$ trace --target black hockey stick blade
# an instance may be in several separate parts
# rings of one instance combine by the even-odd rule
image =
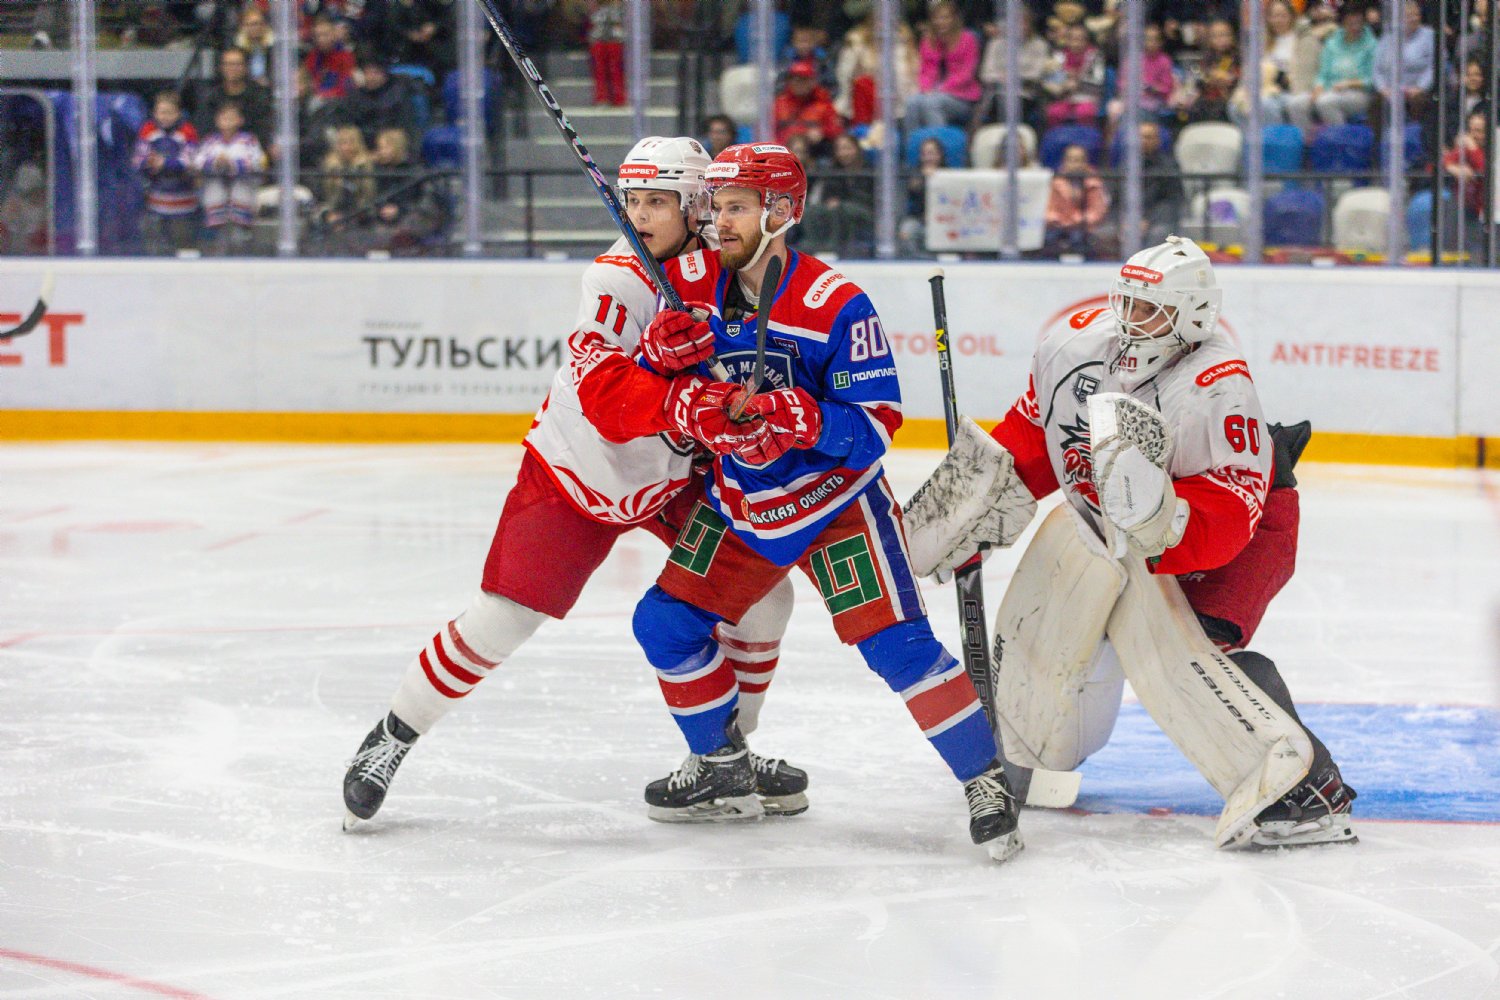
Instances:
[[[765,379],[765,350],[769,318],[783,271],[783,259],[779,256],[773,256],[768,260],[761,284],[761,297],[756,316],[756,358],[751,377],[747,384],[748,391],[741,396],[730,414],[732,420],[739,421],[752,394],[759,391]]]
[[[31,332],[39,325],[46,312],[55,281],[55,276],[49,271],[45,276],[38,297],[38,301],[31,311],[22,321],[19,325],[7,330],[0,330],[0,340],[22,336]]]

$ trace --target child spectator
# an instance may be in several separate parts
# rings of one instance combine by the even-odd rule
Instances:
[[[330,17],[323,15],[314,20],[312,31],[313,45],[303,62],[311,76],[315,92],[322,97],[332,99],[342,98],[348,95],[355,67],[354,56],[339,39],[337,26]]]
[[[1102,95],[1105,69],[1104,62],[1085,25],[1072,23],[1065,31],[1066,48],[1056,54],[1043,81],[1044,89],[1051,100],[1047,107],[1046,115],[1048,128],[1070,122],[1092,125],[1097,123]]]
[[[789,43],[781,54],[778,61],[781,66],[789,66],[792,62],[806,61],[811,62],[817,70],[817,83],[832,94],[837,90],[838,84],[824,43],[827,37],[821,28],[808,24],[793,24]]]
[[[878,97],[878,77],[881,62],[875,15],[871,14],[848,31],[839,53],[835,74],[837,82],[835,108],[852,125],[871,125],[879,118]],[[896,78],[894,115],[898,120],[904,116],[908,98],[914,93],[918,74],[919,58],[913,34],[905,21],[898,21],[895,54]]]
[[[1039,132],[1045,129],[1041,106],[1043,95],[1042,82],[1048,71],[1052,58],[1052,49],[1035,31],[1033,14],[1030,8],[1021,9],[1022,34],[1018,53],[1021,99],[1021,119]],[[1005,19],[1001,18],[985,26],[991,36],[986,45],[979,75],[985,90],[978,113],[984,123],[1004,120],[1004,88],[1006,76],[1006,48]]]
[[[1182,119],[1188,122],[1209,121],[1227,121],[1228,102],[1240,79],[1240,65],[1237,38],[1234,28],[1227,20],[1216,20],[1208,26],[1205,51],[1189,81],[1174,96],[1173,101]]]
[[[180,97],[175,92],[163,91],[155,96],[152,118],[143,124],[136,141],[133,161],[146,183],[145,244],[149,254],[172,254],[193,245],[198,200],[194,165],[197,148],[197,132],[183,117]]]
[[[48,254],[48,233],[51,219],[46,178],[41,169],[32,163],[23,163],[16,169],[12,183],[0,203],[0,254],[43,255]]]
[[[216,131],[204,139],[198,148],[197,167],[203,179],[203,207],[213,249],[219,253],[242,250],[247,247],[254,219],[256,188],[266,164],[266,156],[256,136],[244,129],[244,119],[238,104],[226,102],[219,107],[216,117]]]
[[[359,129],[351,124],[337,128],[332,147],[320,166],[323,172],[321,219],[327,234],[328,251],[335,253],[349,250],[349,224],[355,213],[371,208],[374,202],[376,191],[372,160]]]
[[[247,57],[249,78],[260,85],[270,87],[272,71],[272,55],[275,36],[269,27],[266,15],[251,3],[242,13],[239,30],[235,38],[235,46],[244,51]]]
[[[217,79],[208,83],[201,83],[190,92],[196,96],[190,104],[194,128],[200,137],[213,131],[219,107],[228,100],[239,106],[247,127],[265,147],[271,142],[274,123],[274,110],[270,90],[249,78],[248,57],[243,49],[229,47],[219,55]]]
[[[1347,0],[1339,14],[1339,29],[1324,41],[1314,86],[1308,94],[1294,96],[1288,104],[1288,114],[1292,122],[1309,134],[1313,126],[1313,109],[1321,122],[1327,124],[1345,124],[1351,115],[1366,114],[1370,107],[1373,82],[1374,55],[1377,42],[1366,20],[1363,5]]]
[[[1097,257],[1103,253],[1100,229],[1109,211],[1110,200],[1104,185],[1089,162],[1087,151],[1079,144],[1066,147],[1059,169],[1052,181],[1045,216],[1046,255],[1077,254]]]
[[[955,5],[951,0],[940,0],[930,7],[928,34],[921,43],[918,91],[907,101],[907,125],[912,128],[948,125],[967,125],[982,94],[977,74],[980,56],[980,48],[977,34],[965,28]]]
[[[791,65],[786,72],[785,86],[776,97],[773,108],[777,141],[785,146],[793,135],[801,135],[806,138],[815,156],[822,157],[830,153],[832,140],[844,130],[828,92],[816,82],[816,67],[809,61],[799,61]]]
[[[908,178],[907,189],[906,210],[898,229],[903,254],[909,256],[925,254],[925,227],[927,188],[928,179],[935,171],[946,167],[946,152],[941,142],[933,137],[927,137],[919,146],[917,171]]]
[[[398,129],[387,129],[377,134],[374,159],[378,177],[373,237],[373,248],[403,255],[423,253],[423,244],[444,226],[446,213],[426,182],[414,179],[409,160],[409,143],[406,133]]]
[[[1466,248],[1476,258],[1484,243],[1484,219],[1486,170],[1485,149],[1486,133],[1489,127],[1488,116],[1482,112],[1468,115],[1465,130],[1458,135],[1454,146],[1443,155],[1442,164],[1447,182],[1445,186],[1458,194],[1457,204],[1465,226]],[[1451,218],[1444,226],[1451,231],[1456,230]]]
[[[1143,36],[1143,74],[1140,107],[1145,116],[1156,118],[1166,111],[1177,84],[1176,65],[1164,49],[1164,39],[1160,27],[1154,24],[1146,24]],[[1122,60],[1117,96],[1108,103],[1108,118],[1112,131],[1125,110],[1124,96],[1129,82],[1131,70]]]
[[[624,73],[625,7],[619,0],[592,0],[588,28],[589,49],[594,88],[594,103],[620,106],[626,103]]]

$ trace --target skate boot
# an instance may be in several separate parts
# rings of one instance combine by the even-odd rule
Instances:
[[[751,751],[748,756],[755,775],[755,794],[762,805],[767,816],[795,816],[807,811],[809,805],[806,793],[808,778],[806,771],[791,765],[783,759],[763,757]]]
[[[371,819],[380,808],[397,769],[420,734],[404,723],[393,713],[389,713],[366,737],[353,759],[349,761],[344,781],[344,799],[347,812],[342,826],[346,832],[362,821]]]
[[[1330,763],[1278,801],[1265,809],[1256,818],[1257,828],[1248,845],[1253,848],[1268,849],[1331,843],[1354,843],[1358,841],[1351,824],[1351,812],[1355,791],[1343,783],[1337,766]]]
[[[984,846],[995,861],[1004,861],[1025,847],[1018,828],[1019,805],[1009,786],[1000,761],[993,761],[985,772],[965,783],[964,788],[970,815],[970,834],[974,843]]]
[[[723,822],[757,820],[764,814],[765,808],[755,794],[757,781],[745,740],[738,727],[733,715],[724,730],[729,743],[706,755],[689,754],[680,768],[670,776],[649,783],[645,791],[649,817],[660,822]]]

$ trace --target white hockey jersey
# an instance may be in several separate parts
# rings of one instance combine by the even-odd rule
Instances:
[[[567,342],[567,356],[523,444],[549,471],[555,482],[580,510],[603,523],[634,524],[653,516],[692,476],[692,446],[665,432],[623,441],[611,441],[598,428],[609,424],[592,410],[631,405],[611,380],[616,376],[656,379],[633,364],[641,335],[658,310],[657,294],[623,237],[605,254],[600,256],[585,270],[576,327]]]
[[[1102,533],[1102,520],[1094,483],[1086,399],[1095,392],[1124,392],[1160,411],[1171,430],[1174,446],[1168,470],[1178,495],[1192,508],[1184,538],[1154,565],[1156,572],[1178,574],[1223,566],[1245,546],[1259,522],[1273,470],[1273,446],[1249,370],[1234,344],[1221,332],[1143,380],[1124,369],[1134,358],[1123,356],[1113,312],[1106,308],[1083,310],[1041,341],[1034,356],[1030,385],[992,435],[1014,455],[1018,473],[1037,497],[1062,488],[1068,501]]]

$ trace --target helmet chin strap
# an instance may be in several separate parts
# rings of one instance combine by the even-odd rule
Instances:
[[[790,219],[773,233],[767,227],[775,200],[771,204],[764,207],[760,217],[759,226],[761,238],[756,250],[749,261],[738,270],[747,270],[755,267],[773,239],[788,232],[795,222]]]

